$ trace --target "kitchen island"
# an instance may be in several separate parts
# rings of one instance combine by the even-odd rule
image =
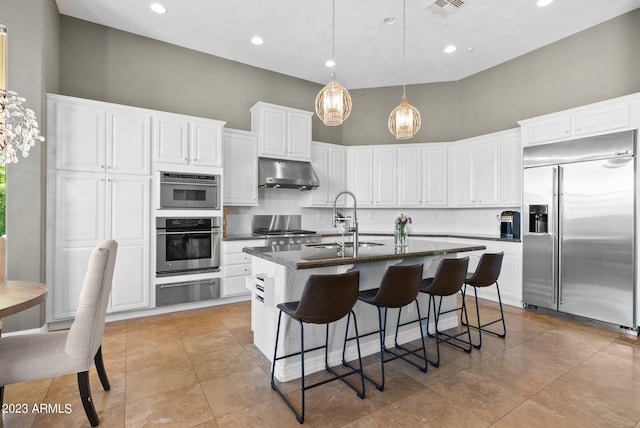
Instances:
[[[433,276],[441,259],[449,257],[457,257],[459,253],[483,250],[486,246],[417,240],[409,242],[408,246],[400,248],[394,246],[392,239],[361,242],[354,256],[354,248],[347,243],[344,249],[335,243],[281,246],[277,247],[246,247],[243,251],[252,256],[252,275],[247,281],[247,287],[252,293],[252,318],[251,322],[255,345],[268,359],[272,360],[278,314],[277,303],[299,300],[308,276],[315,274],[335,274],[355,270],[360,270],[360,290],[376,288],[389,265],[424,263],[424,277]],[[283,354],[299,350],[299,326],[284,315],[279,348]],[[354,307],[361,335],[378,329],[377,311],[369,305],[358,302]],[[340,364],[342,344],[346,320],[341,320],[330,327],[330,365]],[[300,377],[300,359],[292,358],[277,362],[276,377],[283,382]],[[324,340],[324,326],[308,325],[305,329],[305,343],[307,347],[319,346]],[[307,374],[324,369],[324,358],[322,352],[306,354],[305,367]],[[378,335],[371,335],[361,340],[362,356],[378,353],[379,349]],[[417,324],[401,329],[398,339],[399,343],[406,343],[420,337]],[[386,342],[391,347],[397,319],[396,311],[392,310],[389,317]],[[445,329],[457,326],[458,318],[454,312],[440,318],[441,329]],[[417,317],[414,307],[403,311],[403,321],[408,321]],[[421,293],[418,297],[421,310],[426,316],[428,298]],[[443,310],[455,307],[455,295],[443,300]],[[356,359],[355,341],[347,350],[347,360]]]

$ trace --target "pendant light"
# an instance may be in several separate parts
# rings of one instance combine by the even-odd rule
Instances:
[[[332,0],[332,66],[331,81],[317,94],[315,104],[315,110],[318,117],[322,120],[325,125],[332,126],[337,126],[342,124],[349,116],[351,112],[351,98],[346,88],[337,82],[335,74],[335,0]]]
[[[406,0],[403,0],[403,94],[401,102],[390,114],[388,122],[388,127],[391,133],[398,139],[408,139],[413,137],[419,131],[421,124],[421,116],[419,111],[407,101],[405,88],[406,80],[405,74],[406,70]]]

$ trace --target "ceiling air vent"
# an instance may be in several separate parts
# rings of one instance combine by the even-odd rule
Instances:
[[[443,17],[447,17],[453,13],[461,7],[464,6],[465,2],[461,0],[435,0],[433,3],[427,6],[428,10]]]

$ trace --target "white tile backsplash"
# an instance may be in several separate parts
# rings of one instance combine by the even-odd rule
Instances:
[[[402,210],[396,208],[384,209],[358,208],[359,229],[363,232],[393,232],[393,223],[396,216],[401,212],[412,217],[413,222],[409,227],[409,234],[418,232],[427,233],[456,233],[494,237],[499,237],[500,233],[498,217],[503,210],[519,210],[519,207],[508,207],[504,208],[446,208],[440,209],[410,208]],[[300,206],[307,202],[308,195],[298,190],[290,189],[259,189],[259,207],[229,207],[227,214],[227,234],[251,234],[251,222],[253,215],[262,214],[302,214],[302,228],[324,232],[332,231],[332,218],[333,212],[331,208],[304,208]],[[351,207],[339,209],[346,215],[351,215]]]

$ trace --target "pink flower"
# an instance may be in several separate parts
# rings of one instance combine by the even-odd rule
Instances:
[[[397,224],[401,224],[402,226],[406,225],[406,223],[412,224],[412,220],[411,217],[408,216],[403,213],[401,213],[396,217],[394,222]]]

